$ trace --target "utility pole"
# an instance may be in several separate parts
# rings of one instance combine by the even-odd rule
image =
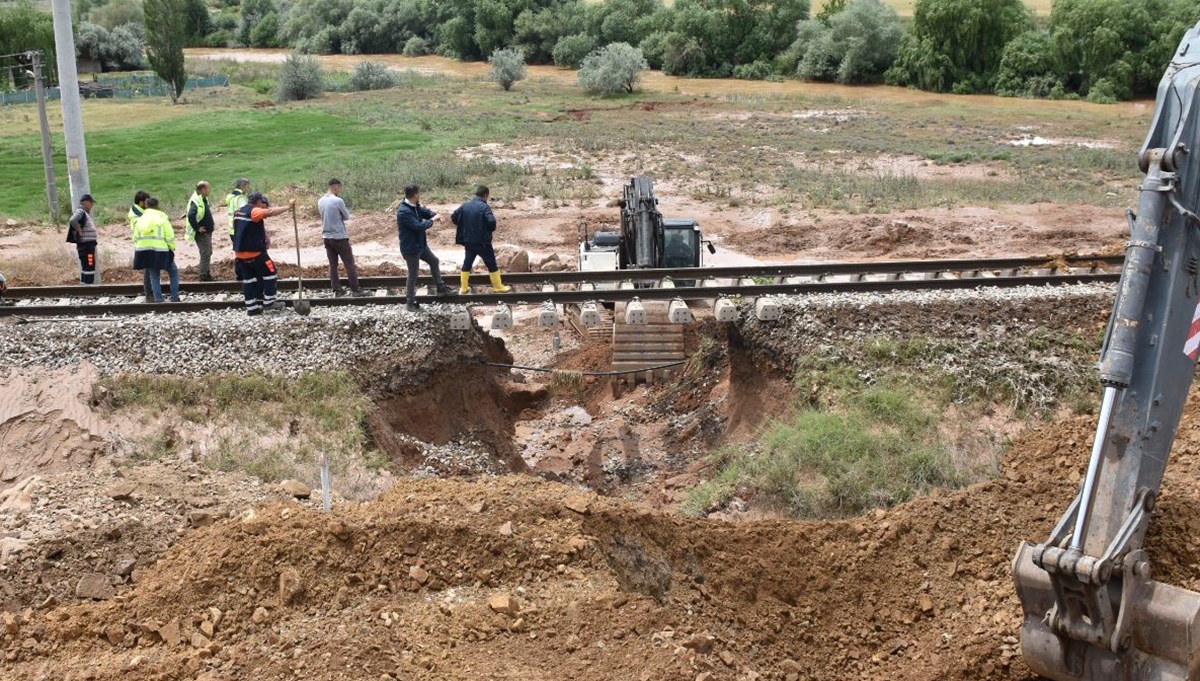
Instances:
[[[32,75],[34,79],[35,89],[38,108],[47,197],[51,222],[57,224],[58,216],[58,200],[51,145],[49,125],[47,117],[45,91],[42,72],[42,55],[40,51],[33,51],[26,54],[32,61]]]
[[[86,150],[84,138],[72,22],[70,0],[51,0],[58,75],[63,118],[64,137],[68,172],[73,209],[78,206],[81,197],[90,192]]]

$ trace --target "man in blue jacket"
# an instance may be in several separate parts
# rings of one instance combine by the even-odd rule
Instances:
[[[465,256],[460,275],[460,294],[469,294],[469,277],[476,258],[481,258],[488,270],[493,291],[497,293],[511,292],[511,287],[503,285],[492,243],[492,237],[496,227],[496,218],[489,204],[490,192],[487,186],[479,185],[476,190],[474,198],[461,205],[451,216],[451,222],[456,225],[456,244],[464,246]]]
[[[421,260],[428,264],[439,296],[451,295],[453,293],[444,283],[439,268],[439,260],[428,246],[426,233],[434,224],[442,221],[443,217],[420,205],[420,188],[416,185],[409,185],[404,188],[405,198],[396,213],[401,253],[407,265],[406,295],[407,309],[411,311],[419,311],[420,307],[415,298],[415,288]]]

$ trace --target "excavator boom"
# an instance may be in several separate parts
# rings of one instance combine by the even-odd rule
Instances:
[[[1102,399],[1096,434],[1086,474],[1076,497],[1045,543],[1021,545],[1014,560],[1014,577],[1024,616],[1020,640],[1025,661],[1036,674],[1061,681],[1180,681],[1200,678],[1200,594],[1154,581],[1142,546],[1200,352],[1200,219],[1195,214],[1200,181],[1200,143],[1200,24],[1186,33],[1159,86],[1153,124],[1138,157],[1143,176],[1136,215],[1130,211],[1130,242],[1099,365]]]

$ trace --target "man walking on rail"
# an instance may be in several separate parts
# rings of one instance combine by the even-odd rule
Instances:
[[[459,293],[465,295],[469,293],[469,277],[475,261],[478,256],[487,267],[493,291],[497,293],[510,293],[512,288],[503,284],[492,243],[492,237],[496,227],[496,218],[489,204],[490,192],[487,186],[479,185],[476,189],[474,198],[464,203],[451,214],[451,221],[456,227],[456,244],[464,246],[465,254],[460,274],[460,286]]]
[[[329,265],[329,275],[335,298],[345,295],[338,276],[338,258],[345,264],[351,295],[357,297],[369,295],[360,288],[357,276],[356,266],[345,221],[350,217],[345,202],[340,196],[342,186],[339,180],[331,179],[328,183],[328,191],[318,202],[318,210],[322,218],[322,235]]]
[[[246,205],[248,201],[248,197],[246,193],[249,188],[249,180],[244,177],[236,179],[234,189],[226,196],[225,200],[229,222],[228,227],[228,234],[232,241],[235,232],[234,217],[236,211]]]
[[[247,314],[254,317],[263,314],[264,310],[273,312],[282,311],[286,306],[275,298],[278,275],[276,266],[267,253],[270,243],[265,227],[265,218],[294,211],[295,200],[290,200],[287,206],[271,208],[266,197],[257,191],[247,197],[248,203],[237,210],[234,216],[233,248],[235,257],[235,274],[242,284]]]
[[[80,201],[80,208],[70,217],[67,241],[75,244],[80,264],[80,284],[90,285],[98,282],[98,268],[96,255],[98,238],[94,221],[91,214],[94,204],[94,198],[89,194],[84,194]]]
[[[147,201],[150,197],[149,193],[139,189],[136,193],[127,216],[128,221],[131,231],[131,238],[136,228],[136,222],[144,213]],[[150,269],[143,269],[143,293],[145,302],[153,302],[154,298],[150,282]]]
[[[163,302],[160,277],[162,269],[168,272],[171,302],[179,302],[179,274],[174,257],[176,242],[173,227],[167,214],[159,209],[159,200],[151,196],[146,202],[146,207],[142,215],[136,220],[134,228],[134,269],[144,270],[144,279],[148,276],[153,302]]]
[[[199,280],[203,282],[213,281],[210,270],[212,250],[212,235],[214,228],[214,221],[208,200],[211,185],[206,181],[201,181],[196,184],[196,189],[189,200],[187,216],[188,226],[187,239],[196,243],[199,253]]]
[[[419,311],[420,307],[415,298],[415,288],[421,260],[428,264],[439,296],[444,296],[454,294],[443,281],[439,268],[439,260],[428,246],[426,233],[435,223],[443,221],[443,217],[420,205],[420,188],[416,185],[409,185],[404,188],[405,198],[396,213],[401,253],[407,265],[406,293],[407,309],[411,311]]]

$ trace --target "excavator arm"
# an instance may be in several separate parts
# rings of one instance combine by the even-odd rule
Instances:
[[[1131,232],[1123,271],[1099,364],[1102,401],[1093,448],[1079,492],[1046,541],[1036,545],[1022,543],[1014,560],[1013,573],[1024,616],[1020,640],[1025,661],[1036,674],[1061,681],[1085,680],[1170,681],[1200,678],[1200,594],[1154,581],[1143,543],[1200,352],[1200,221],[1195,214],[1200,185],[1200,24],[1186,33],[1159,86],[1152,127],[1137,157],[1143,174],[1137,212],[1129,214]]]

